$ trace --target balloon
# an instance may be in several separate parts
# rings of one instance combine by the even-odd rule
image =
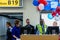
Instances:
[[[39,7],[37,7],[37,10],[40,11]]]
[[[50,6],[51,5],[48,5],[44,7],[44,10],[48,10],[47,11],[51,9]]]
[[[54,11],[52,13],[53,18],[54,17],[55,17],[57,13]]]
[[[55,11],[57,9],[55,8],[51,8],[51,11]]]
[[[60,15],[60,11],[58,14]]]
[[[51,13],[49,13],[48,16],[49,19],[53,19],[53,17]]]
[[[46,5],[47,5],[47,1],[45,0],[38,0],[38,2],[43,4]]]
[[[60,3],[57,5],[60,6]]]
[[[47,1],[44,1],[43,4],[46,5],[47,5]]]
[[[39,6],[38,6],[40,10],[43,10],[44,9],[44,5],[43,4],[39,4]]]
[[[57,12],[56,16],[58,17],[59,15]]]
[[[60,16],[60,7],[59,5],[56,9],[56,11]]]
[[[56,16],[55,15],[55,20],[58,21],[59,21],[60,17],[59,19],[59,15],[58,17]]]
[[[51,6],[49,5],[51,5],[49,1],[48,3],[44,8],[44,10],[50,10],[51,8]]]
[[[60,19],[60,14],[59,16],[59,21]]]
[[[33,1],[33,5],[36,6],[40,5],[39,4],[38,1]]]
[[[59,13],[60,11],[60,7],[59,5],[56,9],[56,12]]]
[[[43,0],[38,0],[39,3],[41,3],[45,0],[41,1]]]

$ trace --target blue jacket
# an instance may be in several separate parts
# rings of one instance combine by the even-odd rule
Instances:
[[[19,27],[14,26],[12,30],[12,35],[14,35],[18,38],[20,38],[21,30],[21,28]],[[13,36],[12,40],[16,40]]]

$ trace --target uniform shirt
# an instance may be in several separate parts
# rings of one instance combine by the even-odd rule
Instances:
[[[7,40],[12,40],[12,27],[8,27],[7,32]]]
[[[15,27],[17,26],[13,27],[12,31],[12,35],[14,35],[18,38],[20,38],[21,31],[20,27]],[[16,40],[13,36],[12,40]]]
[[[29,24],[30,25],[26,25],[25,28],[27,28],[27,34],[34,34],[34,26],[33,26]]]
[[[42,24],[42,29],[44,35],[45,33],[44,24],[43,26]]]

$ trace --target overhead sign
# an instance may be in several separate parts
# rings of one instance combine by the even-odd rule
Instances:
[[[0,0],[0,7],[18,7],[22,6],[22,0]]]

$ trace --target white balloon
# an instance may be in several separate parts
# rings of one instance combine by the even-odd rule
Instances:
[[[44,4],[39,4],[39,6],[38,6],[40,10],[43,10],[44,8]]]
[[[55,16],[55,20],[58,21],[60,20],[60,17],[58,16],[59,17]]]
[[[59,21],[60,19],[60,14],[59,16]]]

